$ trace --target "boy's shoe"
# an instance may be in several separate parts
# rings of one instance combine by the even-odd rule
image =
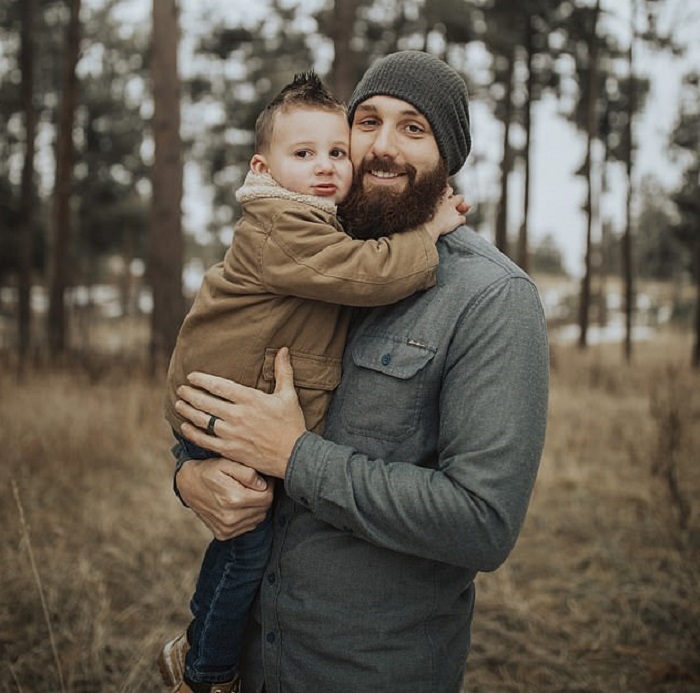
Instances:
[[[208,693],[240,693],[241,689],[241,684],[240,677],[237,676],[234,680],[225,683],[211,684]],[[172,690],[171,693],[194,693],[190,687],[183,681]]]
[[[165,684],[172,687],[179,686],[183,682],[185,667],[185,658],[189,648],[186,633],[182,632],[163,646],[158,658],[158,663],[161,675]],[[184,692],[189,689],[183,689]]]
[[[168,685],[173,687],[170,693],[194,693],[190,687],[184,682],[185,658],[190,647],[184,631],[164,645],[158,658],[158,663],[163,681]],[[209,686],[208,693],[241,693],[241,681],[238,675],[232,681],[221,683],[214,683]]]

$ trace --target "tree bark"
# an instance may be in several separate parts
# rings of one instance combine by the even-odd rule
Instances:
[[[694,267],[695,269],[696,294],[695,317],[694,333],[695,333],[692,357],[692,365],[695,370],[700,369],[700,228],[696,228],[696,239],[692,247]]]
[[[531,117],[532,113],[534,76],[532,60],[533,54],[533,35],[534,31],[530,17],[526,16],[524,20],[526,60],[527,66],[527,96],[524,107],[525,146],[523,155],[524,163],[524,180],[523,213],[518,239],[518,245],[517,262],[525,271],[529,271],[529,218],[531,171],[531,160],[530,156],[531,148],[532,130]]]
[[[73,182],[74,150],[73,132],[78,88],[76,69],[80,51],[80,18],[81,0],[70,0],[70,17],[67,29],[62,70],[62,90],[59,111],[55,179],[53,203],[52,234],[49,258],[49,292],[48,333],[49,345],[52,358],[57,358],[65,351],[67,340],[67,326],[65,304],[65,291],[68,285],[69,248],[71,232],[71,202]]]
[[[182,171],[180,129],[180,89],[177,61],[179,34],[176,0],[153,0],[153,39],[152,74],[154,104],[153,131],[155,154],[152,176],[152,202],[148,262],[148,276],[152,290],[153,304],[151,323],[150,363],[154,373],[166,365],[173,349],[184,314],[184,300],[182,290],[182,275],[184,248],[181,219]]]
[[[31,346],[31,298],[34,218],[33,212],[35,195],[34,184],[34,168],[36,125],[36,111],[34,103],[34,43],[33,36],[35,9],[35,0],[25,0],[21,5],[22,16],[20,65],[21,69],[21,94],[25,120],[25,150],[21,181],[19,236],[18,326],[18,376],[22,378]]]
[[[501,163],[501,195],[498,206],[495,233],[495,244],[504,254],[508,254],[507,222],[509,201],[509,180],[512,167],[512,149],[510,143],[510,127],[513,116],[513,98],[512,94],[515,62],[513,49],[507,57],[508,62],[506,82],[506,93],[504,98],[506,106],[504,117],[503,146],[503,153]]]
[[[584,349],[587,345],[587,337],[589,322],[591,295],[592,269],[592,231],[594,211],[593,172],[592,158],[593,154],[593,144],[597,136],[598,50],[597,27],[600,10],[600,0],[597,1],[593,16],[593,23],[589,38],[588,102],[587,117],[587,137],[586,156],[584,165],[588,191],[585,208],[587,219],[584,274],[582,279],[579,308],[579,325],[580,329],[578,347]]]
[[[625,292],[625,326],[624,355],[627,362],[631,361],[632,355],[632,340],[634,305],[634,285],[633,246],[632,235],[633,231],[632,202],[634,193],[633,176],[633,120],[636,108],[636,85],[634,71],[634,44],[636,37],[636,1],[632,0],[631,23],[631,33],[628,54],[629,78],[629,91],[627,129],[626,169],[628,186],[626,201],[626,226],[623,238],[622,249],[622,257]]]
[[[357,9],[359,5],[359,0],[335,0],[331,22],[330,33],[334,46],[334,58],[331,73],[331,87],[335,96],[343,101],[349,100],[355,85],[355,78],[353,54],[351,47],[351,43]]]

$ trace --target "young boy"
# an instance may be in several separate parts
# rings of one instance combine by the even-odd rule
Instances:
[[[340,381],[342,354],[350,316],[347,306],[387,305],[434,285],[437,262],[436,239],[464,222],[457,209],[462,197],[445,194],[428,223],[404,233],[371,241],[354,240],[344,233],[336,217],[336,207],[350,191],[353,173],[349,155],[349,131],[344,106],[330,95],[314,72],[298,75],[261,113],[256,123],[256,148],[246,180],[236,195],[244,210],[224,259],[208,271],[191,310],[182,326],[169,368],[165,415],[179,440],[173,451],[179,466],[188,459],[205,459],[216,455],[189,442],[178,433],[182,420],[175,410],[176,390],[193,370],[205,370],[272,393],[274,386],[274,356],[281,347],[288,346],[308,429],[320,432],[333,389]],[[193,619],[186,632],[166,644],[158,660],[164,680],[179,692],[226,693],[239,690],[238,665],[242,636],[268,557],[271,538],[269,518],[254,530],[228,541],[212,540],[206,552],[191,605]],[[207,431],[215,435],[213,416]]]

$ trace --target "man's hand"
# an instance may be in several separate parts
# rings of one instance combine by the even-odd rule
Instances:
[[[226,379],[202,373],[193,373],[188,376],[191,385],[178,387],[177,411],[190,422],[182,425],[181,430],[183,435],[197,445],[213,451],[230,460],[234,460],[268,476],[284,478],[288,462],[296,441],[306,430],[303,414],[294,388],[293,373],[288,350],[284,348],[278,352],[275,361],[276,388],[273,394],[267,394]],[[212,415],[216,417],[212,427],[210,423]],[[213,436],[203,429],[213,430]]]
[[[264,520],[273,498],[273,484],[267,482],[253,470],[238,463],[223,459],[208,459],[204,460],[190,460],[184,463],[177,475],[176,480],[178,490],[183,500],[212,532],[216,539],[226,540],[252,530]]]

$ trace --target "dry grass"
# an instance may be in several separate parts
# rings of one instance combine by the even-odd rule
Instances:
[[[480,576],[468,689],[469,693],[514,692],[663,692],[700,691],[700,378],[688,369],[689,342],[672,338],[652,344],[637,345],[634,366],[622,365],[619,345],[593,349],[582,355],[573,349],[554,349],[549,429],[543,463],[524,531],[511,559],[496,574]],[[672,460],[685,510],[681,509],[664,471],[670,462],[667,442],[671,433],[678,443]]]
[[[169,433],[162,420],[160,387],[138,374],[123,372],[94,383],[80,373],[34,374],[24,386],[18,388],[8,376],[0,380],[0,445],[3,452],[0,516],[2,520],[2,587],[0,594],[1,691],[61,691],[40,599],[39,588],[33,576],[27,549],[31,541],[56,639],[62,678],[68,691],[87,693],[163,689],[153,665],[154,653],[164,637],[187,621],[186,607],[206,535],[198,522],[180,507],[170,489]],[[14,480],[28,528],[23,528],[8,480]]]
[[[633,367],[623,365],[619,346],[579,351],[554,347],[550,427],[542,469],[524,531],[511,559],[495,574],[479,576],[477,609],[466,690],[470,693],[657,692],[700,691],[700,378],[688,369],[690,342],[678,337],[638,346]],[[186,605],[207,536],[197,521],[181,508],[170,491],[169,433],[161,420],[160,389],[138,372],[123,370],[89,378],[82,373],[33,373],[22,386],[0,373],[1,524],[0,653],[0,691],[97,693],[163,690],[152,660],[162,639],[187,620]],[[56,642],[54,654],[47,619]]]

